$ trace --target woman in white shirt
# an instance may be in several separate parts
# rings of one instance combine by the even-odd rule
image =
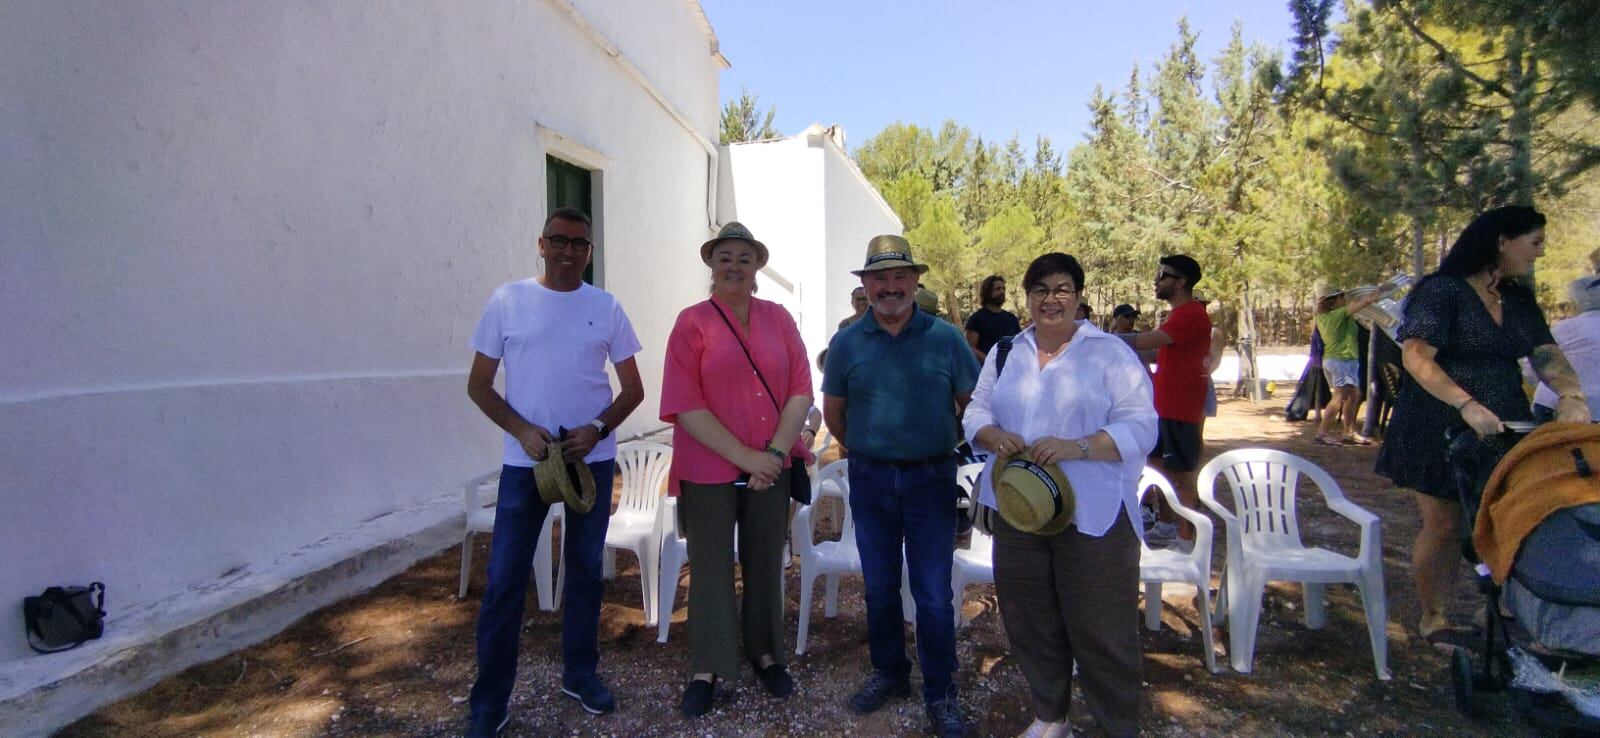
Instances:
[[[1146,456],[1155,444],[1157,422],[1151,382],[1134,352],[1121,340],[1074,318],[1084,281],[1083,269],[1071,255],[1051,252],[1034,260],[1022,280],[1032,324],[1016,336],[1002,372],[997,365],[998,351],[989,353],[963,419],[967,440],[992,452],[980,482],[980,503],[997,508],[992,482],[994,460],[1025,448],[1037,464],[1057,464],[1071,483],[1077,501],[1072,526],[1049,536],[1021,532],[996,516],[994,562],[998,598],[1009,641],[1032,691],[1035,721],[1023,736],[1045,738],[1072,735],[1067,720],[1074,660],[1081,666],[1082,688],[1090,711],[1109,736],[1137,734],[1142,672],[1137,620],[1139,547],[1137,483]]]

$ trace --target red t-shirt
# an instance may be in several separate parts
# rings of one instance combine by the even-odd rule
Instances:
[[[1204,416],[1204,405],[1207,386],[1207,373],[1202,366],[1210,351],[1212,324],[1202,303],[1191,301],[1174,309],[1159,329],[1173,339],[1173,343],[1158,349],[1154,385],[1154,404],[1159,418],[1199,424]]]

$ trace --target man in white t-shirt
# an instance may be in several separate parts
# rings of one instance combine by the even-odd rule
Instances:
[[[468,382],[468,395],[487,417],[506,432],[487,587],[482,598],[477,627],[478,676],[470,697],[469,737],[497,735],[509,721],[508,702],[514,683],[523,610],[534,548],[549,507],[538,495],[532,466],[548,459],[548,445],[560,442],[563,459],[582,458],[592,471],[600,493],[592,510],[584,514],[565,513],[562,538],[566,570],[562,613],[563,691],[593,715],[612,712],[617,702],[598,674],[598,624],[603,592],[602,557],[608,524],[616,443],[610,434],[643,400],[643,387],[634,356],[642,348],[616,297],[581,280],[592,254],[589,218],[579,210],[559,207],[548,216],[537,244],[544,264],[543,276],[501,285],[491,297],[470,342],[476,353]],[[613,401],[606,363],[613,364],[622,390]],[[496,391],[493,381],[502,362],[505,368],[505,396]]]

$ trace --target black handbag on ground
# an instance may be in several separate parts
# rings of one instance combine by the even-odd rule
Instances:
[[[104,630],[104,584],[95,582],[86,587],[49,587],[39,596],[25,597],[23,601],[25,632],[30,648],[39,653],[54,653],[75,648],[90,640],[100,638]]]
[[[811,480],[803,458],[790,455],[789,480],[790,486],[789,497],[800,504],[810,505],[812,501]],[[769,399],[774,405],[780,419],[782,411],[776,396],[764,378],[743,341],[727,316],[714,301],[708,301],[719,314],[741,347],[754,372],[766,391]],[[741,480],[746,479],[742,475]]]

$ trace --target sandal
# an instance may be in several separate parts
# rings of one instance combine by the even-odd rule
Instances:
[[[1335,437],[1318,434],[1313,441],[1315,444],[1333,447],[1342,447],[1345,445],[1343,441]]]
[[[1369,438],[1353,434],[1343,438],[1341,443],[1348,445],[1365,446],[1369,446],[1373,445],[1373,441]]]

